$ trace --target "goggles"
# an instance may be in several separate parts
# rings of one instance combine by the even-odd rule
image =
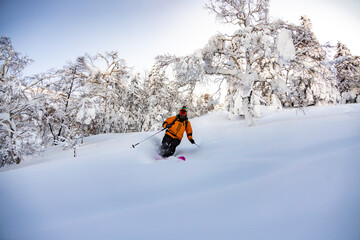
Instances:
[[[187,111],[183,109],[180,110],[180,115],[186,115],[187,113]]]

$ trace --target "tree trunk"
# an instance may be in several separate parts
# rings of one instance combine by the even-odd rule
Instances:
[[[241,100],[243,100],[243,108],[245,116],[245,120],[248,126],[253,126],[255,125],[252,114],[250,110],[250,104],[251,96],[247,97],[245,97]]]

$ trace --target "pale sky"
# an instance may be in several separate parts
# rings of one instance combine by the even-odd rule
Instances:
[[[207,0],[184,0],[178,1],[164,0],[22,0],[0,0],[0,34],[10,37],[16,50],[36,61],[25,70],[25,75],[44,72],[51,68],[60,68],[67,63],[86,53],[94,55],[98,52],[102,52],[115,50],[120,53],[120,57],[126,60],[128,66],[135,67],[136,71],[150,70],[155,56],[166,53],[180,55],[189,54],[204,46],[210,37],[218,32],[225,33],[232,33],[234,28],[230,25],[226,25],[216,22],[215,16],[203,8]],[[356,0],[271,0],[270,5],[270,13],[272,17],[279,18],[300,25],[300,15],[307,15],[313,23],[313,30],[321,43],[340,40],[349,47],[353,55],[360,55],[360,1]]]

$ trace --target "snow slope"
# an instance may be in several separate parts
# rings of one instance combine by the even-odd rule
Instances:
[[[305,112],[293,110],[269,113],[257,121],[255,127],[246,127],[244,120],[227,120],[227,113],[217,112],[191,120],[194,131],[194,137],[201,149],[184,140],[178,148],[177,154],[186,156],[188,161],[182,162],[174,160],[152,161],[156,146],[160,141],[163,133],[131,149],[131,145],[155,133],[110,134],[88,137],[78,151],[78,157],[74,158],[72,152],[53,148],[37,159],[0,169],[0,239],[54,240],[75,239],[182,239],[308,239],[360,239],[360,104],[340,106],[308,108]]]

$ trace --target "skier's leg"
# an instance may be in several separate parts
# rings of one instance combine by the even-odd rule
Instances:
[[[168,150],[173,139],[169,135],[165,134],[164,138],[163,136],[162,144],[160,148],[159,153],[160,155],[165,157],[166,154]]]
[[[175,153],[176,149],[176,148],[180,143],[181,141],[178,139],[173,139],[170,144],[167,152],[166,153],[166,157],[171,156]]]

